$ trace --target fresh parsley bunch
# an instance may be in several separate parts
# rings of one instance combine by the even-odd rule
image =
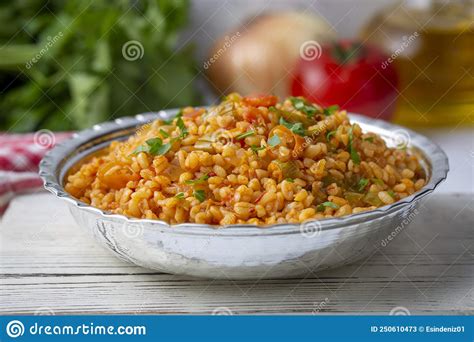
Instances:
[[[0,130],[29,131],[45,128],[56,130],[82,129],[111,118],[164,108],[196,104],[198,99],[192,83],[197,71],[187,48],[175,52],[178,31],[187,23],[188,0],[143,0],[137,1],[119,0],[112,2],[105,0],[58,0],[42,1],[26,0],[8,2],[0,5],[0,85],[2,92],[0,99]],[[124,56],[126,47],[134,42],[138,48],[137,55]]]

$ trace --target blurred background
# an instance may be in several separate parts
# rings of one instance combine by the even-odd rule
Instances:
[[[326,106],[333,105],[376,118],[392,121],[423,132],[442,145],[448,153],[458,177],[450,182],[450,190],[465,190],[467,180],[473,190],[474,140],[474,0],[356,0],[223,0],[181,0],[51,1],[20,0],[0,3],[0,130],[6,134],[32,132],[40,130],[73,131],[121,116],[189,105],[205,105],[217,102],[222,95],[235,91],[245,94],[272,93],[282,96],[301,95]]]

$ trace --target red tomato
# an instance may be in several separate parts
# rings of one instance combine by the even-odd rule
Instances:
[[[393,65],[387,62],[389,57],[374,47],[355,42],[344,41],[322,46],[320,58],[300,58],[294,71],[291,86],[291,95],[296,96],[303,96],[312,102],[326,106],[337,104],[342,109],[376,118],[390,119],[395,109],[397,94],[398,79],[396,71]]]

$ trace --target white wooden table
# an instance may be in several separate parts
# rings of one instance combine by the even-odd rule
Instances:
[[[246,314],[318,313],[389,314],[390,310],[401,311],[407,310],[413,314],[474,314],[474,308],[474,203],[472,194],[458,195],[436,194],[425,201],[414,222],[400,233],[387,247],[381,247],[371,258],[346,267],[309,275],[304,279],[247,281],[197,280],[157,272],[121,262],[104,250],[83,230],[75,224],[65,204],[46,193],[16,197],[3,219],[0,228],[0,313],[75,314],[129,313],[133,314],[178,313],[221,313]]]

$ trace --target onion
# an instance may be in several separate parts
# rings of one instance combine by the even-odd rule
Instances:
[[[295,12],[283,12],[264,15],[256,18],[251,22],[217,40],[210,52],[210,56],[204,64],[208,77],[215,88],[221,93],[238,92],[244,95],[264,93],[284,97],[289,94],[289,74],[295,65],[300,53],[300,49],[304,43],[310,44],[313,40],[320,45],[327,41],[335,38],[336,34],[322,18],[313,15]]]

